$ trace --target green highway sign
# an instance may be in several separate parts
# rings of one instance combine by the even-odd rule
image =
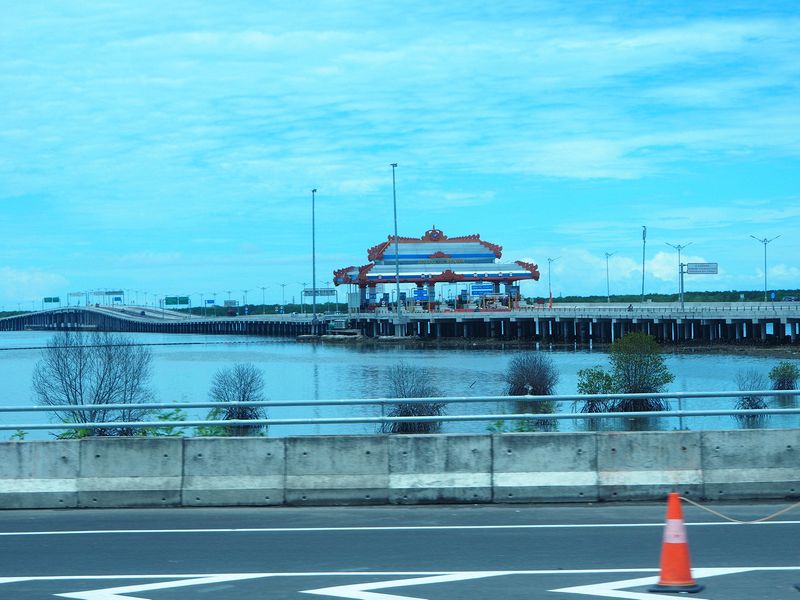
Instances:
[[[44,303],[60,303],[60,297],[44,297],[43,300]]]
[[[164,298],[164,306],[189,305],[189,296],[170,296]]]

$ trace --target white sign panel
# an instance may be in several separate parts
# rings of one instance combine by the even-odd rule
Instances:
[[[718,274],[718,263],[687,263],[687,274]]]

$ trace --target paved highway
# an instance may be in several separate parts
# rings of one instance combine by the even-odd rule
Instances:
[[[588,506],[475,506],[324,508],[92,510],[74,511],[8,511],[0,513],[0,599],[69,598],[88,600],[146,599],[150,600],[207,599],[350,598],[366,600],[477,599],[658,598],[645,590],[656,580],[665,511],[663,504],[619,504]],[[800,512],[798,508],[762,525],[728,524],[717,517],[690,506],[685,508],[694,575],[707,589],[693,598],[737,600],[800,598],[793,585],[800,582]],[[773,513],[785,504],[713,505],[717,509],[745,521]]]

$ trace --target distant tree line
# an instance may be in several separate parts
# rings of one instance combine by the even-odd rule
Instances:
[[[750,302],[764,302],[764,289],[761,290],[752,290],[738,291],[734,290],[722,291],[684,291],[684,302],[718,302],[731,303],[743,301]],[[570,296],[561,296],[554,298],[554,303],[607,303],[609,298],[605,295],[590,295],[586,296],[572,295]],[[655,294],[651,293],[644,296],[645,301],[670,303],[679,302],[679,297],[678,293],[670,294]],[[612,294],[609,299],[613,303],[641,303],[642,299],[641,294]],[[775,291],[777,301],[782,301],[789,298],[800,300],[800,289],[783,289]]]

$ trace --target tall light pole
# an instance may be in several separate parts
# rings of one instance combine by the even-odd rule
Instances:
[[[606,265],[607,283],[607,302],[610,303],[610,290],[609,269],[609,258],[616,253],[605,252]]]
[[[246,290],[242,290],[243,294],[243,310],[247,311],[247,294],[249,290],[245,289]]]
[[[645,257],[646,239],[647,227],[642,225],[643,254],[642,263],[642,280],[641,299],[641,303],[644,303],[645,277]]]
[[[782,236],[778,235],[771,239],[765,238],[761,239],[751,235],[751,237],[764,245],[764,302],[768,302],[767,293],[767,244]]]
[[[266,314],[265,297],[265,290],[267,286],[261,286],[262,294],[262,314]]]
[[[315,195],[317,191],[316,188],[311,190],[312,194],[312,309],[313,321],[316,321],[316,277],[315,254]]]
[[[280,286],[282,289],[282,306],[285,307],[285,287],[288,285],[285,283],[281,283]]]
[[[550,302],[552,305],[552,300],[553,294],[552,296],[551,275],[551,267],[552,263],[559,259],[560,257],[553,258],[547,257],[548,265],[548,286],[549,290]]]
[[[678,269],[679,291],[679,299],[682,311],[684,307],[684,293],[681,253],[682,250],[692,244],[692,242],[690,242],[685,245],[665,243],[669,246],[677,250],[678,254]]]
[[[399,247],[397,221],[396,188],[395,170],[399,164],[391,162],[392,172],[393,207],[394,221],[394,239],[395,261],[396,302],[397,325],[396,326],[399,330],[400,324],[400,299],[399,276]]]

